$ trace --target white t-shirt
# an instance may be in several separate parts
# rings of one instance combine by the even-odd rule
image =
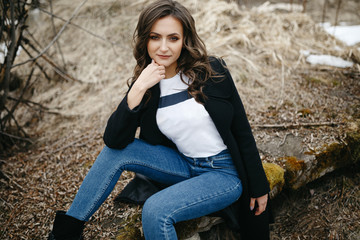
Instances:
[[[188,85],[182,82],[179,73],[173,77],[168,79],[164,79],[160,81],[160,92],[161,90],[159,105],[156,116],[158,126],[161,132],[176,144],[178,150],[188,157],[207,157],[215,155],[227,148],[208,113],[202,104],[197,103],[194,98],[189,95],[187,91]],[[184,74],[183,77],[184,81],[188,82],[189,80]]]

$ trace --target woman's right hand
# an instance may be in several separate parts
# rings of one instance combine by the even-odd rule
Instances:
[[[165,78],[165,67],[158,64],[153,60],[152,61],[144,70],[143,70],[138,78],[134,84],[139,86],[146,91],[148,89],[149,89]]]
[[[165,67],[158,64],[153,60],[152,61],[144,70],[143,70],[138,78],[130,90],[128,94],[127,99],[128,106],[131,110],[132,109],[139,105],[146,91],[155,85],[161,80],[165,78]]]

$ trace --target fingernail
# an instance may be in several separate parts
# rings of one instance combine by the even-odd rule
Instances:
[[[252,205],[250,208],[251,212],[254,208]]]

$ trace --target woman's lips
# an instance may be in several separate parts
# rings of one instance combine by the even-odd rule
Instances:
[[[167,59],[171,57],[170,55],[158,55],[159,58],[163,59]]]

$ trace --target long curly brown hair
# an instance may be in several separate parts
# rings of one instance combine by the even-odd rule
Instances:
[[[191,80],[188,89],[188,93],[194,97],[196,101],[203,102],[206,98],[202,90],[205,83],[210,77],[212,74],[205,45],[196,32],[195,22],[189,11],[184,6],[177,2],[172,0],[158,0],[145,8],[141,13],[139,17],[138,23],[133,36],[134,46],[133,54],[137,62],[137,64],[134,69],[134,76],[129,80],[129,85],[134,83],[146,66],[152,62],[147,50],[147,44],[149,39],[152,26],[159,19],[168,16],[176,17],[182,24],[184,37],[183,48],[180,56],[177,62],[177,70],[188,77]]]

